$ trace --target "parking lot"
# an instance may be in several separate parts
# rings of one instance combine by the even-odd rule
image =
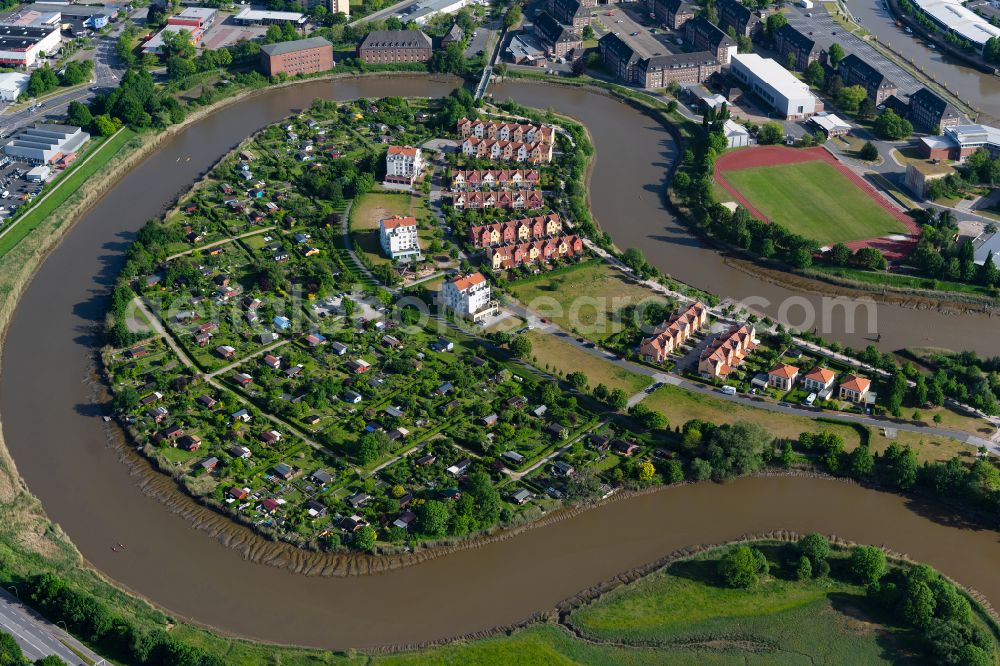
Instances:
[[[790,25],[807,34],[822,48],[827,49],[835,42],[839,43],[847,54],[854,54],[877,69],[897,85],[899,97],[908,96],[923,87],[915,77],[883,55],[863,39],[847,31],[840,25],[823,9],[818,7],[813,10],[805,10],[796,6],[787,6],[785,14]]]
[[[602,5],[592,12],[595,31],[600,37],[609,32],[616,34],[631,45],[651,56],[683,52],[683,48],[676,43],[680,34],[673,34],[662,28],[656,28],[653,34],[653,22],[637,7],[621,5],[615,6]],[[605,27],[602,31],[598,25],[598,22]]]
[[[17,206],[21,205],[27,197],[36,195],[42,188],[42,183],[30,183],[23,176],[34,166],[25,162],[11,161],[9,157],[0,156],[0,220],[4,219],[14,212]]]

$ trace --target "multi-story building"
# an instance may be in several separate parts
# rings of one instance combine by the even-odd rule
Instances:
[[[349,18],[350,14],[350,4],[349,0],[299,0],[299,6],[308,12],[316,7],[323,6],[329,14],[342,13]]]
[[[883,104],[887,98],[897,93],[897,86],[872,65],[852,53],[841,60],[838,66],[838,71],[845,86],[861,85],[866,90],[868,97],[877,105]]]
[[[681,28],[685,22],[694,18],[695,13],[694,7],[683,0],[653,0],[651,9],[657,21],[666,27],[676,31]]]
[[[471,226],[468,231],[468,237],[474,247],[483,248],[499,245],[507,245],[559,236],[562,232],[562,224],[558,214],[550,213],[546,215],[512,220],[495,223]]]
[[[59,26],[22,26],[0,25],[0,65],[14,67],[29,67],[35,64],[39,57],[48,54],[55,53],[59,49],[61,41]]]
[[[837,374],[831,369],[822,366],[818,366],[803,376],[802,385],[805,390],[815,393],[824,399],[828,396]]]
[[[715,54],[716,59],[723,65],[728,65],[731,59],[737,52],[736,42],[717,26],[709,21],[703,13],[683,24],[684,39],[687,44],[695,49],[709,51]]]
[[[774,33],[775,48],[781,57],[780,61],[795,69],[803,71],[812,63],[819,59],[820,50],[813,39],[789,24],[785,24]]]
[[[765,58],[753,53],[733,55],[730,72],[756,96],[788,120],[798,120],[808,118],[823,109],[822,102],[810,92],[808,85],[795,77],[773,59]]]
[[[871,382],[869,379],[853,374],[846,375],[840,386],[839,395],[840,399],[856,403],[864,403],[868,402],[870,394]]]
[[[599,40],[599,47],[606,68],[622,81],[649,89],[665,87],[674,82],[681,85],[689,83],[700,83],[721,70],[721,64],[712,52],[706,51],[692,53],[655,56],[645,56],[638,48],[613,33],[609,33]]]
[[[951,160],[960,162],[980,149],[984,149],[994,158],[1000,155],[1000,128],[976,124],[945,127],[943,135],[923,137],[921,139],[922,156],[928,159]]]
[[[457,134],[464,139],[472,137],[483,139],[497,139],[508,141],[527,143],[553,143],[554,135],[554,130],[553,126],[514,123],[485,120],[470,120],[462,117],[457,123]]]
[[[717,0],[716,4],[719,18],[719,27],[728,34],[730,26],[739,35],[751,37],[760,29],[762,24],[760,16],[737,0]]]
[[[470,136],[464,140],[461,147],[463,155],[476,158],[510,162],[510,161],[525,162],[534,164],[550,162],[552,158],[553,143],[533,142],[527,143],[523,142],[489,138],[481,139],[474,136]]]
[[[379,226],[381,247],[388,257],[394,260],[404,261],[414,259],[420,259],[422,255],[418,240],[417,225],[413,217],[394,216],[380,220]]]
[[[307,38],[307,39],[263,45],[261,49],[261,65],[265,75],[274,76],[281,74],[293,75],[326,71],[334,67],[331,43],[320,37]]]
[[[793,365],[781,363],[771,369],[768,374],[768,385],[781,391],[790,391],[795,384],[798,378],[799,372],[799,368]]]
[[[410,187],[421,172],[424,166],[421,149],[409,146],[389,146],[386,157],[386,175],[383,184],[390,185],[398,185]]]
[[[486,190],[536,189],[539,183],[540,172],[534,169],[522,170],[524,169],[505,170],[456,170],[451,176],[451,191]]]
[[[752,324],[734,325],[729,331],[720,335],[702,351],[699,359],[698,370],[704,376],[716,379],[724,379],[736,368],[740,366],[748,354],[756,348],[755,329]]]
[[[460,275],[444,283],[441,292],[441,302],[447,307],[462,317],[476,321],[497,313],[499,307],[497,301],[492,299],[490,284],[480,272],[476,272],[464,275]]]
[[[376,30],[368,33],[358,49],[358,57],[366,63],[378,64],[420,62],[426,62],[432,56],[432,44],[430,38],[420,30]]]
[[[545,205],[541,190],[515,190],[493,191],[485,191],[469,191],[456,193],[453,199],[453,204],[457,209],[469,210],[489,209],[493,208],[511,210],[535,210],[540,209]]]
[[[487,259],[494,270],[506,269],[580,255],[583,251],[583,243],[579,236],[569,235],[515,244],[497,246],[487,249]]]
[[[534,20],[534,31],[539,40],[552,56],[557,58],[568,56],[573,50],[582,48],[582,36],[569,27],[560,23],[548,13],[543,13]]]
[[[652,363],[662,363],[693,334],[707,324],[708,310],[701,302],[696,302],[683,310],[676,312],[666,321],[661,325],[653,336],[643,339],[639,347],[639,353],[645,361]]]
[[[550,14],[559,22],[566,25],[571,26],[574,31],[581,31],[585,26],[591,23],[590,9],[579,0],[550,0],[549,7]]]
[[[204,31],[213,25],[217,19],[218,15],[218,9],[210,7],[186,7],[178,14],[168,17],[167,22],[168,25],[176,25]]]
[[[964,118],[960,112],[945,100],[925,88],[922,88],[909,97],[909,112],[910,120],[917,129],[928,132],[938,132],[950,127],[958,126],[963,123]]]

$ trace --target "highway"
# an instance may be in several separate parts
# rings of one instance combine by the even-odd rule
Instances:
[[[0,630],[12,635],[26,656],[32,661],[54,654],[68,664],[75,666],[97,665],[106,663],[104,659],[92,652],[58,626],[50,623],[29,608],[22,604],[6,590],[0,590]]]

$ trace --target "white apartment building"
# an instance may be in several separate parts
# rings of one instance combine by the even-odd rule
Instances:
[[[496,302],[491,299],[491,286],[482,273],[476,272],[465,275],[460,275],[445,283],[441,292],[441,302],[447,307],[463,317],[476,321],[497,312],[498,306]]]
[[[735,54],[730,62],[731,73],[748,88],[751,93],[767,103],[787,120],[807,119],[823,109],[822,103],[809,90],[808,85],[798,79],[773,59],[765,58],[753,53]]]
[[[386,158],[386,175],[384,183],[388,185],[401,185],[410,187],[423,168],[424,163],[420,149],[409,146],[389,146]]]
[[[388,257],[394,260],[407,261],[413,259],[420,259],[422,255],[418,241],[417,226],[415,219],[411,217],[394,216],[380,220],[380,240],[382,248]]]

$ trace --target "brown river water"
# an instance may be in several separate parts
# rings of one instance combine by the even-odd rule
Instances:
[[[754,478],[721,485],[692,485],[622,500],[510,538],[380,574],[357,576],[307,576],[245,558],[295,561],[297,570],[311,570],[316,557],[257,540],[246,530],[210,513],[172,490],[172,482],[133,457],[122,465],[122,451],[110,445],[93,396],[90,361],[111,284],[133,233],[242,138],[323,96],[340,99],[389,95],[445,95],[454,81],[387,77],[362,81],[318,82],[269,91],[203,119],[169,141],[112,189],[77,225],[40,268],[15,315],[4,346],[0,396],[5,441],[30,489],[94,567],[177,615],[246,637],[330,648],[400,645],[447,638],[520,621],[596,583],[690,545],[722,542],[744,534],[780,529],[828,532],[851,540],[881,544],[933,565],[995,601],[1000,599],[1000,545],[995,532],[971,529],[899,497],[833,481],[799,478]],[[637,245],[663,269],[700,287],[726,294],[766,294],[779,298],[794,294],[735,272],[681,228],[661,206],[660,193],[674,147],[668,133],[643,115],[602,95],[564,88],[508,83],[493,91],[533,106],[553,108],[580,118],[591,130],[598,152],[591,191],[596,216],[620,246]],[[941,343],[987,351],[996,326],[987,318],[885,307],[878,314],[884,341],[897,348],[932,330]],[[193,527],[191,515],[210,526],[218,540]],[[188,517],[165,509],[162,498]],[[119,541],[128,544],[124,552],[110,550]],[[247,544],[241,551],[222,542]]]

